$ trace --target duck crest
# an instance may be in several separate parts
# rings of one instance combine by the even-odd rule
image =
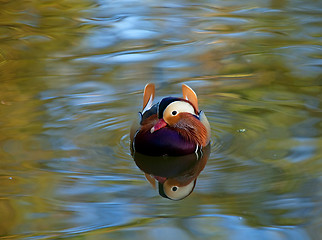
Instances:
[[[184,98],[172,97],[165,97],[158,103],[153,105],[153,101],[155,94],[155,85],[151,83],[146,85],[144,90],[143,107],[138,126],[131,129],[131,139],[133,150],[143,154],[152,155],[171,155],[175,156],[180,155],[184,155],[192,153],[199,147],[204,147],[209,143],[210,135],[210,126],[203,112],[198,110],[198,103],[197,96],[191,88],[184,84],[182,88]]]

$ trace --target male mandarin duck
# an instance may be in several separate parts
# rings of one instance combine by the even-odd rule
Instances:
[[[198,104],[198,99],[196,94],[191,88],[184,84],[182,86],[183,98],[173,97],[164,97],[159,103],[153,104],[155,93],[155,86],[152,82],[145,86],[143,98],[143,110],[139,114],[139,118],[136,124],[132,126],[130,135],[132,151],[153,156],[161,156],[165,155],[174,156],[179,156],[189,154],[197,151],[208,144],[210,140],[210,125],[203,111],[199,111]]]

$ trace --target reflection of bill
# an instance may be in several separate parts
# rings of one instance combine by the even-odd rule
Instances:
[[[194,189],[196,184],[196,180],[200,173],[206,165],[210,152],[210,144],[209,144],[201,150],[195,153],[178,157],[162,156],[158,157],[145,155],[138,153],[134,153],[133,157],[137,166],[145,173],[146,178],[154,188],[158,187],[159,194],[163,197],[175,200],[180,200],[190,195]]]

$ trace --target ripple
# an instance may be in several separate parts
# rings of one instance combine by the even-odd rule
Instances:
[[[0,234],[9,238],[43,239],[48,238],[80,238],[117,239],[148,238],[163,239],[165,235],[170,238],[199,239],[261,239],[302,239],[319,238],[321,218],[321,96],[321,38],[320,10],[319,1],[238,1],[211,1],[202,4],[189,2],[125,0],[121,1],[57,1],[53,4],[47,1],[5,1],[1,6],[1,50],[0,125],[1,191],[0,211],[5,221],[0,221]],[[200,174],[195,191],[183,201],[175,202],[160,198],[146,181],[132,159],[129,147],[129,127],[133,117],[141,106],[143,86],[148,82],[156,82],[159,97],[179,93],[181,83],[186,83],[194,88],[198,95],[200,105],[206,113],[212,128],[211,154],[204,171]]]

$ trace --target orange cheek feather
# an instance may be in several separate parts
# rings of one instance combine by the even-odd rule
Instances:
[[[201,121],[191,114],[187,113],[182,113],[181,112],[179,121],[176,123],[178,131],[180,132],[180,134],[190,141],[195,142],[200,146],[205,146],[208,144],[207,140],[208,138],[208,134],[205,126],[200,122]]]

